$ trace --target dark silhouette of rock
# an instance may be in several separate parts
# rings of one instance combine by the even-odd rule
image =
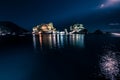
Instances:
[[[106,32],[106,34],[111,34],[111,32]]]
[[[24,29],[12,22],[8,21],[0,21],[0,33],[12,33],[19,34],[23,33],[28,32],[28,31]]]
[[[103,32],[102,31],[98,29],[98,30],[95,31],[94,34],[103,34]]]
[[[88,34],[88,30],[87,29],[83,29],[82,32],[84,34]]]

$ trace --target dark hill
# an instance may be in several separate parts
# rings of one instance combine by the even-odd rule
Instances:
[[[0,21],[0,32],[2,33],[6,33],[7,32],[20,34],[25,32],[29,32],[28,31],[24,29],[12,22],[8,21]]]

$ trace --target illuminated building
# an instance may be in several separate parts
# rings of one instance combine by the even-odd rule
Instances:
[[[33,27],[33,32],[36,32],[34,33],[38,32],[38,28],[37,27]]]
[[[85,28],[84,29],[83,24],[75,24],[72,26],[70,26],[70,32],[71,30],[70,34],[77,33],[82,33],[82,32]]]
[[[83,26],[83,24],[75,24],[72,26],[70,26],[70,30],[68,29],[64,29],[64,31],[60,31],[60,32],[55,30],[57,29],[53,27],[53,23],[47,23],[49,24],[44,24],[38,25],[35,27],[33,27],[33,33],[38,34],[44,33],[48,33],[52,34],[50,33],[55,34],[66,34],[66,35],[70,34],[79,33],[86,34],[87,32],[87,28],[86,30]]]
[[[56,28],[53,27],[53,23],[47,23],[49,24],[45,24],[37,25],[37,26],[33,28],[33,33],[55,33],[56,32]]]

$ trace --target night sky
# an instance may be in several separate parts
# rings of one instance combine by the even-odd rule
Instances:
[[[31,30],[32,30],[32,27],[38,24],[52,22],[54,23],[55,27],[59,28],[64,27],[68,27],[73,24],[78,23],[82,23],[89,29],[95,29],[99,28],[103,29],[107,28],[104,26],[111,24],[112,22],[115,27],[113,28],[119,28],[120,18],[120,0],[1,0],[0,3],[0,21],[11,21],[26,29]],[[116,25],[117,24],[119,25]]]

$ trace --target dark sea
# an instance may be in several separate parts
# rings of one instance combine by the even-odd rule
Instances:
[[[87,35],[81,34],[66,35],[52,34],[43,34],[39,35],[35,35],[17,36],[12,36],[0,37],[0,80],[120,80],[120,76],[119,72],[120,66],[120,36],[118,36],[106,34],[101,35],[97,34],[85,34]]]

